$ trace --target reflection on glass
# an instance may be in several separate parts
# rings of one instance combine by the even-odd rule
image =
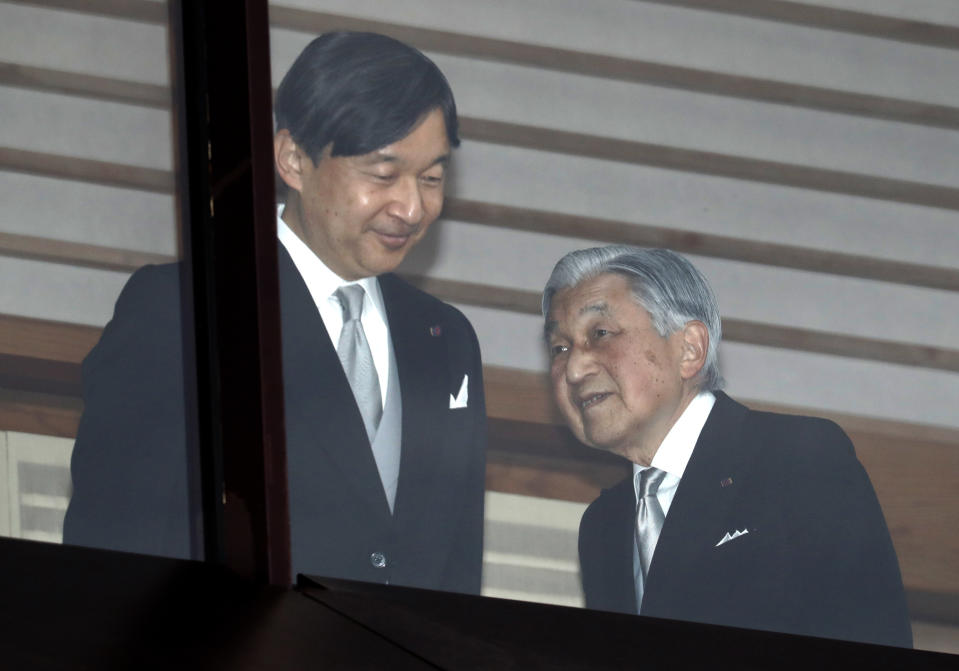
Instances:
[[[5,56],[36,75],[20,85],[3,87],[5,143],[12,145],[0,177],[0,217],[6,254],[0,258],[3,279],[0,297],[7,348],[3,353],[4,426],[0,426],[0,534],[59,543],[63,539],[66,510],[66,542],[180,557],[199,557],[198,517],[192,504],[187,446],[192,444],[185,400],[193,372],[184,370],[180,349],[186,337],[182,328],[178,268],[176,203],[172,188],[173,151],[166,6],[158,2],[134,22],[108,12],[94,14],[4,3],[0,8],[5,32],[32,36],[32,40],[4,40],[16,52]]]
[[[710,280],[741,302],[729,314],[809,326],[822,317],[836,336],[893,333],[888,327],[910,325],[889,338],[931,352],[923,366],[904,366],[850,346],[836,357],[779,344],[733,343],[733,361],[723,369],[736,382],[736,398],[849,414],[858,455],[868,470],[886,514],[910,595],[929,596],[934,607],[914,612],[918,646],[956,652],[955,504],[945,493],[955,490],[955,373],[948,367],[956,331],[950,292],[913,286],[898,262],[913,264],[918,276],[940,277],[955,268],[954,212],[939,201],[905,203],[845,192],[830,176],[828,193],[808,184],[723,177],[724,161],[750,158],[896,178],[949,185],[952,132],[938,121],[941,85],[950,55],[942,49],[771,21],[755,31],[750,17],[725,16],[707,41],[688,40],[699,25],[699,11],[673,10],[656,31],[691,50],[652,49],[632,35],[616,42],[617,30],[642,30],[642,21],[617,21],[625,12],[661,10],[630,2],[593,22],[569,19],[569,7],[496,9],[456,0],[456,11],[483,19],[442,28],[456,31],[436,60],[453,84],[466,115],[519,124],[473,141],[456,161],[466,167],[447,191],[447,221],[408,255],[403,269],[483,286],[468,299],[454,297],[477,329],[491,376],[491,426],[496,434],[487,494],[483,594],[583,606],[577,543],[580,518],[588,503],[628,474],[629,462],[584,448],[555,427],[563,423],[546,405],[540,319],[522,313],[509,289],[537,292],[557,257],[594,236],[576,217],[598,218],[598,240],[672,233],[706,253]],[[79,409],[78,381],[56,371],[63,361],[75,368],[96,341],[133,266],[118,272],[114,256],[65,262],[59,246],[23,254],[23,242],[65,241],[174,257],[176,246],[171,195],[52,176],[68,156],[168,170],[167,114],[152,107],[59,93],[37,84],[32,88],[3,87],[5,143],[22,151],[53,155],[49,173],[8,163],[0,176],[2,233],[20,236],[0,259],[3,326],[15,335],[3,351],[4,423],[0,445],[0,532],[55,541],[70,492],[68,466]],[[7,59],[56,72],[77,70],[122,81],[166,85],[165,32],[149,22],[128,22],[5,3],[0,26],[35,35],[36,51]],[[405,516],[402,458],[392,512],[383,478],[365,477],[366,492],[329,503],[335,510],[373,501],[384,529]],[[664,82],[622,82],[606,56],[619,48],[643,73],[648,60],[682,66]],[[272,61],[278,82],[311,37],[286,21],[274,30]],[[862,92],[903,97],[929,115],[877,120],[856,98]],[[311,251],[310,241],[281,228],[285,293],[306,275],[295,262],[297,241]],[[828,34],[820,54],[835,66],[808,69],[806,59],[785,58],[790,42]],[[92,63],[61,59],[41,46],[65,35],[88,43]],[[129,57],[96,62],[91,45],[115,39],[138,45]],[[693,149],[717,152],[714,163],[665,168],[656,162]],[[383,580],[392,555],[377,544],[361,553],[373,580]],[[776,104],[741,97],[752,66],[764,68],[758,90],[780,95]],[[631,164],[626,152],[601,160],[610,142],[628,148],[637,142],[663,146]],[[711,72],[747,74],[746,80],[705,77],[717,87],[704,91],[687,55]],[[378,460],[360,453],[361,465],[339,464],[337,475],[381,473]],[[331,401],[304,370],[304,408]],[[888,271],[880,284],[856,276],[856,258]],[[733,64],[723,54],[740,53],[746,23],[757,57]],[[799,104],[804,84],[831,90],[833,100]],[[386,8],[380,18],[411,31],[418,20]],[[410,399],[408,365],[397,361],[404,416]],[[584,133],[578,146],[558,141],[551,130]],[[527,39],[521,50],[472,38]],[[448,379],[442,392],[452,405],[463,380]],[[314,426],[308,439],[319,444],[333,428]],[[283,315],[288,342],[291,314],[303,314],[304,300]],[[720,545],[728,550],[757,537],[748,533]],[[758,241],[770,255],[753,264]],[[789,249],[803,247],[798,272]],[[470,376],[467,404],[479,395]],[[296,569],[337,574],[324,565]],[[582,52],[537,51],[545,45]],[[866,326],[847,319],[853,307]],[[309,10],[331,9],[318,0]],[[313,505],[308,495],[292,505]],[[584,77],[583,62],[597,66]]]

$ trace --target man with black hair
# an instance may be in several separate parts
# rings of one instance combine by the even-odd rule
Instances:
[[[278,88],[276,103],[275,167],[287,194],[278,211],[280,293],[293,572],[473,593],[480,591],[486,423],[479,347],[473,329],[461,313],[390,274],[440,214],[450,151],[459,144],[455,101],[445,77],[428,57],[401,42],[373,33],[333,32],[317,38],[300,54]],[[182,390],[182,360],[175,266],[138,270],[118,299],[115,316],[83,365],[85,409],[72,461],[75,492],[65,520],[64,542],[182,557],[191,555]]]

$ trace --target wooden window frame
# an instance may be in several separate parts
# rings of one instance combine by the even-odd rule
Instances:
[[[177,137],[177,190],[183,227],[183,249],[196,338],[197,405],[199,488],[204,521],[202,539],[205,560],[224,563],[237,573],[261,583],[283,586],[291,584],[290,547],[280,336],[273,161],[268,9],[266,0],[224,3],[188,0],[170,0],[171,51],[174,55],[174,82]],[[189,313],[189,295],[183,309]]]

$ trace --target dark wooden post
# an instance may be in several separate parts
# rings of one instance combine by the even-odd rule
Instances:
[[[205,558],[223,562],[242,575],[273,585],[290,585],[289,525],[281,363],[272,141],[272,99],[269,64],[269,26],[266,0],[228,2],[177,0],[171,1],[171,28],[174,32],[180,155],[178,180],[184,208],[184,250],[194,286],[198,412],[204,518]]]

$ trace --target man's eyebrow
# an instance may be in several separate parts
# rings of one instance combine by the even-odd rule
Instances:
[[[371,165],[379,163],[399,163],[401,160],[397,155],[383,151],[375,151],[366,155],[362,161],[364,164]],[[451,156],[448,151],[436,157],[429,165],[427,169],[437,165],[447,166],[450,162]]]
[[[451,157],[450,153],[448,152],[440,155],[435,158],[429,165],[426,169],[429,169],[437,165],[441,165],[445,168],[449,164]]]
[[[589,304],[580,308],[579,313],[581,315],[592,312],[595,312],[603,315],[607,315],[611,312],[607,303],[605,302]]]
[[[359,161],[362,163],[371,165],[383,162],[398,162],[399,158],[394,154],[380,150],[376,150],[374,151],[359,157]]]
[[[605,301],[600,303],[590,304],[582,307],[579,311],[579,315],[583,315],[589,313],[597,313],[603,315],[607,315],[611,313],[608,305]],[[548,320],[544,326],[544,338],[548,339],[557,329],[559,324],[558,320]]]

